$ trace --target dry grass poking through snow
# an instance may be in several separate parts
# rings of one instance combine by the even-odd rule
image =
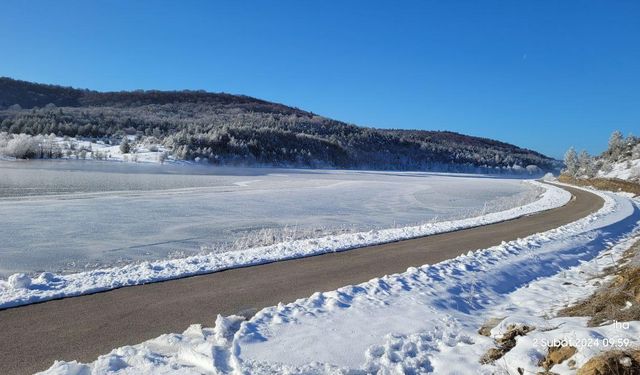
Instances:
[[[591,296],[575,305],[567,307],[559,312],[559,316],[586,316],[591,317],[588,325],[597,326],[615,321],[622,322],[640,320],[640,241],[638,241],[624,254],[622,266],[608,268],[607,272],[613,276],[613,280],[602,287]]]
[[[552,346],[548,348],[548,352],[546,356],[540,360],[539,365],[541,367],[546,371],[542,374],[550,373],[551,368],[556,365],[560,364],[569,359],[577,352],[577,348],[573,346],[566,345],[564,346]],[[572,362],[575,364],[575,361]]]
[[[517,345],[517,336],[524,336],[536,329],[535,327],[524,325],[513,325],[508,328],[506,333],[499,338],[495,340],[497,347],[489,349],[480,359],[480,364],[490,364],[496,362]],[[539,374],[554,374],[549,370],[554,366],[570,359],[577,351],[576,347],[565,345],[567,346],[552,346],[548,348],[548,352],[546,356],[541,358],[538,365],[545,370]],[[488,336],[491,329],[488,325],[484,325],[478,332],[483,335]],[[487,322],[487,324],[492,324],[495,320]],[[520,368],[519,373],[524,373]]]
[[[536,328],[524,325],[511,325],[508,329],[501,337],[495,340],[498,347],[489,349],[480,359],[480,364],[490,364],[503,357],[508,352],[516,346],[516,338],[519,336],[524,336]],[[482,327],[479,332],[480,334],[484,334],[488,336]]]
[[[578,179],[564,175],[558,176],[558,181],[564,183],[580,186],[591,186],[601,190],[620,192],[620,191],[634,194],[636,196],[640,196],[640,184],[628,181],[617,179],[596,178],[584,179]]]
[[[594,326],[609,324],[614,321],[623,322],[640,320],[640,239],[626,251],[619,267],[612,267],[607,270],[608,274],[614,277],[612,281],[602,287],[588,298],[559,312],[560,316],[590,316],[589,325]],[[640,375],[640,349],[626,351],[614,350],[605,352],[592,358],[577,371],[576,375]]]
[[[640,375],[640,350],[623,351],[616,350],[606,352],[592,358],[579,369],[576,374],[579,375]]]
[[[614,322],[640,321],[640,240],[637,240],[624,254],[618,265],[605,269],[605,276],[610,276],[611,280],[599,288],[594,294],[579,302],[560,311],[558,315],[568,317],[590,317],[588,325],[593,326],[608,325]],[[549,346],[545,355],[539,360],[538,365],[541,370],[536,373],[543,375],[554,374],[554,366],[566,363],[566,368],[578,375],[640,375],[640,348],[628,348],[624,350],[609,350],[591,358],[579,368],[576,363],[576,355],[578,348],[565,344],[560,345]],[[536,329],[530,325],[510,325],[505,333],[495,340],[495,347],[488,350],[480,359],[481,364],[494,364],[516,347],[519,336],[526,336]],[[489,337],[493,328],[500,324],[503,318],[496,318],[487,320],[477,333]],[[518,368],[518,374],[525,374],[524,368]]]

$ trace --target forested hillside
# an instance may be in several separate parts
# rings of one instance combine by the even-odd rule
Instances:
[[[139,141],[152,139],[160,143],[178,159],[191,160],[205,160],[211,163],[230,165],[260,165],[408,170],[489,171],[536,171],[536,167],[549,171],[557,165],[555,161],[539,153],[502,142],[443,131],[391,130],[361,127],[326,118],[303,110],[244,96],[198,91],[170,91],[101,92],[19,81],[0,77],[0,132],[4,132],[5,144],[12,140],[12,134],[47,135],[85,139],[99,139],[108,143],[118,143],[126,136],[135,136]],[[46,153],[35,154],[41,157]]]

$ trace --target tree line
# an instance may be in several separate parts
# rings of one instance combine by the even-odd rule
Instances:
[[[558,166],[555,161],[539,153],[502,142],[444,131],[392,130],[362,127],[344,123],[291,107],[243,96],[192,91],[163,92],[159,91],[143,91],[104,93],[4,79],[0,79],[0,115],[0,131],[9,134],[41,135],[101,140],[107,143],[118,143],[127,136],[158,139],[176,158],[187,160],[202,160],[221,165],[258,165],[413,170],[474,171],[484,172],[550,170]]]

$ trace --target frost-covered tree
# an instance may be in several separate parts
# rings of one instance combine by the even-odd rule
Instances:
[[[609,139],[607,152],[612,160],[616,160],[620,155],[621,151],[624,146],[624,137],[620,131],[616,130],[611,135]]]
[[[163,151],[158,154],[158,160],[162,165],[167,160],[168,156],[167,152]]]
[[[640,142],[638,142],[632,149],[632,158],[635,159],[640,159]]]
[[[0,150],[0,154],[21,159],[39,157],[40,146],[37,137],[32,137],[26,134],[17,134],[7,139],[5,144]]]
[[[579,174],[583,175],[589,178],[593,177],[596,173],[595,164],[593,159],[586,150],[583,150],[579,153],[578,158]]]
[[[131,150],[131,146],[127,137],[124,137],[121,143],[120,144],[119,148],[122,153],[125,154],[129,153]]]
[[[527,172],[531,175],[537,174],[541,172],[540,168],[538,166],[534,165],[527,165],[526,168]]]
[[[565,153],[564,160],[565,168],[563,172],[571,176],[576,176],[578,172],[579,166],[578,157],[576,152],[574,148],[570,146],[570,149]]]

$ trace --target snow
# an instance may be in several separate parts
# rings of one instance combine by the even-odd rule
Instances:
[[[605,200],[605,206],[596,213],[564,226],[486,249],[481,249],[438,264],[410,268],[404,273],[379,277],[362,284],[347,286],[331,292],[319,292],[291,303],[264,308],[248,320],[236,317],[219,318],[215,328],[192,326],[182,334],[167,334],[137,345],[118,348],[91,364],[57,361],[45,374],[169,373],[193,374],[206,373],[288,373],[292,374],[341,373],[436,373],[440,374],[517,373],[518,366],[534,373],[541,371],[536,363],[547,350],[547,343],[563,339],[575,344],[579,352],[574,356],[579,366],[595,353],[607,349],[605,342],[629,346],[640,345],[640,322],[631,322],[624,326],[614,324],[593,328],[586,327],[585,318],[553,318],[555,311],[590,294],[596,287],[594,276],[617,260],[640,234],[640,206],[625,196],[598,192]],[[492,338],[479,335],[477,331],[486,320],[497,317],[503,319],[490,333],[494,337],[501,335],[509,324],[522,323],[535,326],[536,330],[517,339],[517,346],[494,365],[479,365],[479,359],[494,343]],[[565,363],[551,370],[560,374],[573,373]]]
[[[130,264],[120,267],[115,267],[63,275],[52,275],[48,273],[33,279],[30,288],[14,288],[11,284],[0,280],[0,308],[16,306],[57,298],[96,292],[126,286],[213,272],[230,268],[247,266],[287,259],[316,255],[425,236],[507,220],[561,206],[567,203],[571,196],[566,190],[529,180],[528,183],[544,189],[538,200],[525,205],[464,219],[427,223],[419,225],[342,234],[288,241],[230,252],[203,254],[182,258]]]
[[[31,285],[31,278],[26,275],[27,274],[21,273],[17,273],[12,275],[8,278],[7,283],[12,289],[28,289]]]
[[[89,150],[86,154],[85,160],[104,160],[124,162],[145,163],[162,163],[166,162],[171,163],[183,163],[176,160],[162,144],[158,143],[146,144],[140,143],[136,143],[136,136],[127,136],[131,144],[131,152],[125,154],[120,151],[120,145],[110,145],[102,141],[86,140],[71,138],[55,137],[55,141],[61,148],[64,155],[72,146],[74,151],[82,149]],[[75,155],[63,156],[68,159],[75,159]],[[166,159],[162,160],[163,153],[166,153]]]
[[[510,209],[536,200],[541,189],[521,180],[482,176],[418,173],[250,168],[231,168],[80,161],[22,161],[0,163],[0,237],[3,241],[0,247],[0,279],[18,272],[33,274],[40,272],[73,273],[140,262],[235,250],[240,250],[287,240],[410,226],[432,221],[447,221]]]
[[[640,180],[640,159],[632,159],[630,160],[624,161],[612,164],[611,166],[611,170],[607,172],[600,170],[598,173],[598,177],[611,178],[615,178],[625,180]]]

